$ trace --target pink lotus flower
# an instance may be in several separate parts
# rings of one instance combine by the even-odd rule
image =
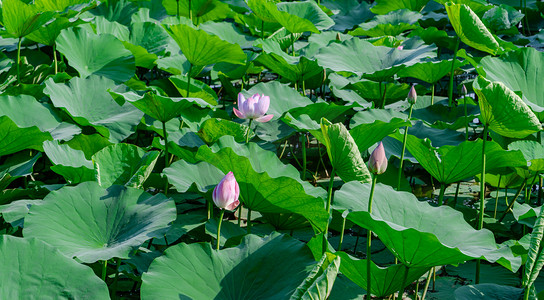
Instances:
[[[234,114],[240,118],[245,119],[252,119],[259,122],[267,122],[272,119],[273,115],[265,115],[269,108],[270,100],[269,96],[255,94],[247,99],[243,95],[242,93],[238,93],[238,109],[233,108]]]
[[[239,186],[232,172],[228,172],[214,189],[212,196],[214,202],[217,207],[221,209],[225,209],[231,211],[235,210],[240,203],[238,199],[239,197]]]
[[[369,170],[373,173],[378,175],[382,174],[386,171],[388,163],[388,162],[382,142],[380,142],[378,146],[375,148],[370,157],[369,164]]]

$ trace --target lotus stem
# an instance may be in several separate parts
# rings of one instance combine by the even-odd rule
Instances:
[[[301,136],[302,140],[302,146],[301,144],[302,150],[302,154],[303,166],[302,175],[301,173],[302,180],[306,180],[307,159],[306,154],[306,135],[304,134]]]
[[[479,215],[478,230],[481,230],[483,227],[484,220],[485,202],[485,186],[486,160],[485,149],[487,138],[488,130],[488,126],[486,123],[484,126],[483,140],[482,153],[482,172],[480,186],[480,208]],[[481,261],[479,258],[476,263],[475,285],[480,282],[480,269]]]
[[[241,224],[242,216],[242,211],[243,207],[242,204],[240,204],[238,210],[238,226],[242,225]]]
[[[328,189],[327,204],[326,208],[329,219],[329,220],[328,220],[323,234],[322,251],[323,254],[326,253],[328,246],[328,242],[327,240],[328,236],[328,232],[330,220],[330,210],[332,200],[335,171],[334,166],[331,172]]]
[[[176,0],[177,6],[176,15],[178,19],[179,21],[180,19],[180,11],[179,4],[179,0]],[[190,7],[189,5],[189,9],[190,11]]]
[[[406,284],[407,285],[409,285],[409,283],[407,283],[407,280],[409,272],[409,267],[407,266],[405,266],[406,269],[403,277],[403,281],[401,289],[399,291],[399,299],[403,299],[403,296]]]
[[[431,86],[431,105],[434,105],[435,91],[435,84],[434,82]]]
[[[368,229],[367,238],[367,247],[366,251],[367,269],[367,299],[371,299],[371,251],[372,231]],[[368,213],[371,214],[372,212],[372,204],[374,193],[376,183],[377,179],[377,175],[375,174],[373,175],[371,189],[369,198],[368,209]]]
[[[53,45],[53,54],[54,62],[55,76],[58,72],[58,62],[56,52],[56,45]]]
[[[116,267],[116,269],[114,281],[111,294],[115,297],[117,292],[118,286],[119,268],[121,264],[121,259],[119,258],[117,258]]]
[[[397,187],[397,191],[399,191],[401,186],[401,180],[403,168],[403,164],[407,140],[408,130],[409,126],[406,126],[405,129],[403,140],[403,146],[401,154],[399,170],[398,175]],[[410,104],[409,115],[407,119],[407,122],[410,122],[413,109],[413,103]]]
[[[440,185],[440,190],[438,202],[438,205],[441,206],[443,205],[443,200],[445,192],[446,187],[444,183],[441,182]]]
[[[501,173],[499,176],[499,177],[497,189],[497,193],[495,199],[494,216],[492,216],[496,219],[497,210],[498,204],[498,200],[499,196],[500,186],[502,175]]]
[[[213,205],[211,200],[206,200],[207,202],[207,218],[208,220],[212,218],[213,218]]]
[[[105,283],[106,282],[107,266],[107,264],[108,260],[105,260],[103,265],[102,272],[102,279]]]
[[[21,61],[20,54],[22,39],[22,37],[19,37],[17,47],[17,81],[19,85],[20,83],[20,63]]]
[[[246,143],[247,145],[249,141],[249,137],[251,132],[251,127],[253,119],[250,119],[249,121],[246,137]]]
[[[187,74],[188,79],[187,88],[187,93],[186,97],[189,98],[190,96],[190,87],[191,73],[193,66],[191,62],[189,65],[189,70]]]
[[[341,251],[344,235],[347,216],[346,217],[346,218],[343,218],[343,220],[341,232],[338,248],[337,252],[338,251]]]
[[[468,115],[467,110],[466,95],[464,98],[464,108],[465,126],[465,140],[468,141],[468,131],[469,133],[468,124]]]
[[[387,84],[387,82],[384,86],[384,91],[382,97],[381,109],[384,109],[386,100]]]
[[[292,56],[295,56],[294,41],[294,35],[295,34],[291,33],[291,52]]]
[[[264,39],[264,20],[262,20],[261,25],[261,39],[265,40]]]
[[[163,168],[168,168],[169,166],[169,162],[168,155],[169,157],[168,146],[168,134],[167,134],[165,121],[162,121],[163,132],[165,143],[165,167]],[[164,192],[165,196],[167,195],[168,191],[168,187],[169,185],[168,180],[166,180]]]
[[[454,198],[454,202],[457,203],[458,196],[461,182],[460,181],[457,183],[456,190]]]
[[[430,280],[431,282],[431,277],[434,267],[430,269],[428,273],[427,278],[423,292],[421,299],[422,300],[424,300],[426,296],[427,291],[429,286]]]
[[[525,287],[524,292],[524,300],[529,300],[530,291],[530,287],[529,285]]]
[[[189,16],[192,23],[193,20],[192,7],[191,2],[192,4],[192,0],[189,0],[188,5],[189,3]]]
[[[251,225],[252,227],[251,220],[251,214],[252,210],[249,208],[247,208],[247,223],[246,221],[247,227],[247,234],[250,234],[251,232]]]
[[[539,176],[539,184],[538,195],[537,202],[539,206],[542,205],[542,194],[543,194],[542,190],[543,180],[542,176]]]
[[[504,213],[503,214],[498,220],[499,223],[503,220],[507,213],[510,211],[517,200],[517,199],[521,193],[524,188],[526,184],[527,180],[525,179],[523,183],[518,190],[512,201],[508,206]],[[505,193],[507,194],[507,189]]]
[[[354,246],[353,253],[356,254],[357,246],[358,246],[359,238],[362,232],[362,228],[360,226],[357,233],[356,241]]]
[[[224,214],[224,209],[220,209],[219,221],[218,224],[217,237],[217,241],[216,250],[219,250],[220,248],[220,232],[223,218]]]
[[[449,105],[450,108],[453,107],[453,85],[454,77],[455,63],[457,56],[458,49],[460,44],[460,40],[458,36],[455,45],[450,74],[449,89],[448,91]]]

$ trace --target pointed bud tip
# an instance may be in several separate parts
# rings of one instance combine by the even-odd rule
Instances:
[[[461,94],[464,96],[466,96],[468,92],[467,91],[466,87],[463,83],[461,90]]]
[[[417,100],[417,94],[415,88],[415,86],[412,86],[408,94],[407,98],[410,104],[415,104]]]
[[[369,164],[369,168],[370,172],[371,172],[378,175],[382,174],[386,171],[388,163],[387,156],[386,158],[384,147],[382,142],[380,142],[376,148],[375,148],[370,157]]]

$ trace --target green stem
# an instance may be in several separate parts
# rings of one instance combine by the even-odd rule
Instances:
[[[538,197],[538,201],[537,199],[538,206],[541,206],[542,204],[542,197],[543,193],[542,189],[543,183],[543,177],[541,176],[539,176],[539,184]]]
[[[435,93],[435,84],[433,83],[431,87],[431,105],[434,105]]]
[[[191,2],[193,1],[189,0],[189,1],[188,5],[189,3],[188,9],[189,7],[189,14],[191,22],[193,21],[192,7]]]
[[[103,265],[102,272],[102,279],[105,283],[106,282],[107,266],[107,262],[109,261],[105,260]]]
[[[327,240],[328,236],[328,231],[330,220],[330,209],[332,200],[335,171],[334,166],[331,172],[328,190],[327,203],[326,207],[327,213],[329,217],[323,234],[322,251],[323,255],[327,250],[328,242]]]
[[[518,190],[515,196],[514,197],[513,201],[509,204],[508,205],[507,209],[504,212],[502,216],[498,219],[498,223],[500,223],[511,209],[517,200],[517,199],[523,190],[526,184],[527,181],[526,178]],[[505,195],[507,195],[507,188],[505,191]]]
[[[165,143],[165,168],[168,168],[169,166],[169,161],[168,156],[169,158],[168,145],[168,135],[166,129],[166,122],[162,121],[163,132]],[[165,195],[167,195],[168,189],[168,180],[166,180],[165,188],[164,193],[165,191]]]
[[[251,225],[252,227],[251,218],[251,213],[252,211],[249,207],[247,210],[247,223],[246,221],[247,227],[247,234],[250,234],[251,232]]]
[[[343,218],[343,220],[341,232],[338,248],[337,252],[338,251],[341,251],[344,235],[345,228],[346,222],[347,217],[345,218]]]
[[[421,299],[422,300],[424,300],[426,296],[427,291],[429,286],[430,280],[431,282],[431,277],[434,267],[433,268],[429,270],[429,272],[427,276],[427,278],[424,289]]]
[[[246,144],[248,144],[251,131],[251,127],[253,120],[254,119],[250,119],[249,121],[246,137]]]
[[[220,209],[219,221],[218,224],[217,237],[217,241],[216,250],[219,250],[220,248],[220,232],[223,218],[224,214],[224,209]]]
[[[366,255],[367,265],[367,299],[370,299],[371,295],[371,247],[372,231],[368,229],[367,240],[367,251]],[[368,213],[372,215],[372,205],[375,187],[377,179],[377,175],[375,174],[373,175],[371,189],[369,198],[368,209]]]
[[[441,182],[440,185],[440,192],[438,201],[438,205],[441,206],[443,205],[443,200],[446,187],[444,183]]]
[[[19,37],[17,47],[17,79],[18,85],[20,82],[20,61],[21,63],[20,54],[22,40],[22,37]]]
[[[303,165],[302,176],[302,180],[306,180],[307,159],[306,154],[306,135],[304,134],[300,137],[302,137],[302,155]]]
[[[264,20],[262,20],[261,27],[261,39],[265,40],[264,39]]]
[[[58,72],[58,61],[56,53],[56,45],[53,45],[53,54],[54,62],[55,76]]]
[[[177,4],[176,17],[177,15],[178,20],[180,20],[180,13],[179,0],[176,0]]]
[[[294,35],[295,34],[291,33],[291,49],[292,53],[291,51],[292,56],[295,56],[294,41]]]
[[[484,221],[485,199],[485,188],[486,158],[485,149],[487,138],[488,130],[488,126],[486,123],[484,126],[483,140],[482,153],[482,172],[480,186],[480,206],[479,217],[478,230],[482,230]],[[480,268],[481,262],[479,258],[476,265],[475,284],[478,284],[480,281]]]
[[[382,95],[382,83],[380,80],[379,85],[379,95]],[[376,106],[377,108],[377,103]]]
[[[189,66],[189,70],[187,74],[188,79],[187,88],[187,93],[186,97],[189,98],[190,94],[190,85],[191,77],[191,73],[193,66],[190,62]]]
[[[456,188],[454,199],[454,203],[457,203],[458,196],[461,182],[458,182]]]
[[[401,154],[399,170],[398,175],[397,187],[397,191],[399,191],[401,186],[401,180],[403,168],[403,164],[407,140],[408,130],[409,126],[406,126],[405,129],[403,140],[403,145]],[[413,109],[413,104],[410,104],[409,115],[407,121],[408,122],[410,122]]]
[[[357,246],[358,246],[359,238],[362,232],[362,228],[360,227],[359,226],[358,232],[356,238],[355,244],[354,246],[353,253],[356,254]]]
[[[453,86],[454,76],[455,62],[457,57],[458,47],[459,49],[460,40],[458,36],[455,45],[450,74],[449,88],[448,93],[449,103],[449,107],[452,107],[453,105]]]
[[[406,284],[407,285],[408,285],[406,281],[407,281],[409,271],[409,267],[407,266],[405,266],[405,272],[403,277],[403,281],[401,289],[399,291],[399,299],[404,299],[403,296]]]
[[[464,107],[465,125],[465,140],[468,141],[468,131],[469,133],[468,124],[468,117],[467,108],[466,97],[465,95],[464,102]]]
[[[207,218],[209,221],[212,217],[213,219],[213,205],[211,200],[207,200]]]
[[[238,224],[239,228],[241,226],[242,214],[243,205],[241,204],[240,203],[238,210]]]
[[[119,257],[117,260],[116,266],[116,270],[115,277],[111,294],[115,300],[116,296],[118,286],[119,268],[121,264],[121,260]]]
[[[498,200],[499,196],[500,186],[502,175],[502,173],[499,177],[497,189],[496,193],[497,192],[495,199],[494,216],[492,217],[496,218],[497,211],[498,205]]]
[[[387,86],[387,82],[384,86],[384,91],[382,97],[381,109],[384,109],[386,100],[386,94]]]

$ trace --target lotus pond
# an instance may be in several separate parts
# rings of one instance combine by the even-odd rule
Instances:
[[[544,6],[541,1],[477,0],[276,1],[270,0],[1,0],[0,26],[0,299],[486,299],[544,299],[544,278],[538,275],[544,263],[544,212],[541,208],[544,165],[544,144],[541,134],[544,117],[544,32]]]

